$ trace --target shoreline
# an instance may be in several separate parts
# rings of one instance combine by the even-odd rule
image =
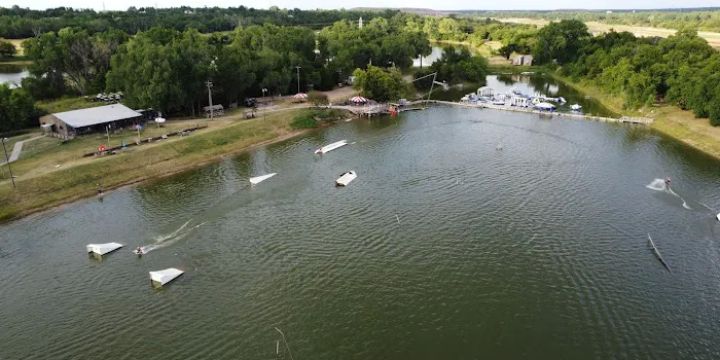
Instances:
[[[266,119],[257,119],[235,123],[182,139],[173,139],[144,150],[97,159],[55,172],[24,179],[18,182],[18,187],[14,190],[7,182],[0,192],[0,200],[5,206],[0,209],[0,224],[8,223],[38,213],[48,211],[87,198],[97,197],[97,184],[102,184],[105,194],[123,187],[154,181],[215,163],[229,156],[233,156],[275,143],[281,142],[329,125],[321,124],[318,128],[296,129],[291,124],[295,116],[302,109],[289,109],[291,113],[269,114]]]
[[[292,131],[273,139],[267,140],[230,151],[202,161],[190,163],[184,166],[177,168],[172,171],[153,176],[141,177],[111,185],[104,189],[102,196],[97,194],[77,194],[76,196],[64,198],[58,202],[20,212],[16,216],[8,218],[0,219],[0,226],[14,221],[18,221],[33,215],[37,215],[61,209],[76,202],[94,197],[99,198],[110,193],[124,188],[136,186],[145,183],[150,183],[189,171],[219,162],[229,156],[236,156],[246,152],[254,150],[260,147],[270,145],[291,139],[317,129],[302,129]]]
[[[590,96],[610,110],[624,116],[644,116],[654,119],[648,128],[661,135],[680,143],[715,159],[720,161],[720,127],[710,126],[708,118],[696,118],[691,111],[681,109],[674,105],[664,104],[650,108],[650,113],[634,110],[624,109],[622,105],[623,98],[608,94],[593,86],[579,83],[548,70],[546,73],[555,79],[585,94]]]

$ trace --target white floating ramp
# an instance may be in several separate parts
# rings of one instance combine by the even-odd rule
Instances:
[[[169,268],[162,270],[149,272],[152,284],[157,287],[162,286],[172,281],[184,273],[183,271],[176,268]]]
[[[255,185],[259,183],[276,175],[278,173],[271,173],[264,175],[255,177],[251,177],[249,180],[252,185]]]
[[[357,174],[352,170],[342,174],[341,175],[336,181],[336,185],[339,186],[346,186],[357,177]]]
[[[320,148],[315,151],[315,154],[323,154],[341,147],[347,145],[348,145],[347,140],[340,140],[342,141],[335,142],[324,146]]]
[[[110,243],[98,244],[88,244],[86,247],[88,253],[96,254],[101,256],[109,253],[119,249],[123,247],[123,244],[112,242]]]

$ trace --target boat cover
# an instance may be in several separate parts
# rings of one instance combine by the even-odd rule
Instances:
[[[86,247],[88,253],[94,253],[99,255],[103,255],[112,252],[124,246],[120,243],[110,242],[112,243],[96,244],[88,244]]]

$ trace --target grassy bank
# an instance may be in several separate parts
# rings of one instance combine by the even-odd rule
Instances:
[[[130,151],[98,158],[90,158],[79,160],[74,164],[60,167],[50,172],[40,174],[36,176],[22,175],[17,179],[17,189],[13,189],[9,179],[4,179],[0,184],[0,220],[8,220],[82,198],[95,195],[97,191],[97,184],[101,184],[105,190],[149,179],[157,178],[203,165],[215,161],[223,155],[230,154],[246,150],[252,146],[287,138],[303,132],[290,126],[295,116],[301,110],[272,113],[252,120],[242,121],[228,121],[226,125],[211,126],[207,129],[184,137],[173,138],[149,145],[138,147]],[[20,160],[17,171],[22,172],[24,166]],[[74,150],[56,150],[52,153]]]
[[[651,128],[667,136],[679,141],[720,160],[720,127],[711,126],[707,118],[696,118],[691,111],[686,111],[672,105],[660,104],[635,110],[624,108],[625,99],[621,96],[607,94],[597,87],[585,81],[574,81],[569,78],[560,76],[551,70],[546,72],[558,80],[594,98],[613,111],[626,116],[641,116],[654,118]]]

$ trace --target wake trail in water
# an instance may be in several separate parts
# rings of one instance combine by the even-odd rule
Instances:
[[[166,234],[159,235],[153,238],[153,243],[146,245],[141,246],[140,248],[143,254],[159,249],[169,246],[185,238],[195,230],[207,222],[204,222],[188,227],[192,220],[192,218],[183,224],[178,228],[170,233]]]
[[[646,185],[646,188],[657,191],[665,192],[674,196],[678,198],[682,201],[682,206],[686,209],[693,210],[687,203],[685,199],[675,192],[665,183],[665,180],[656,178],[650,184]]]

